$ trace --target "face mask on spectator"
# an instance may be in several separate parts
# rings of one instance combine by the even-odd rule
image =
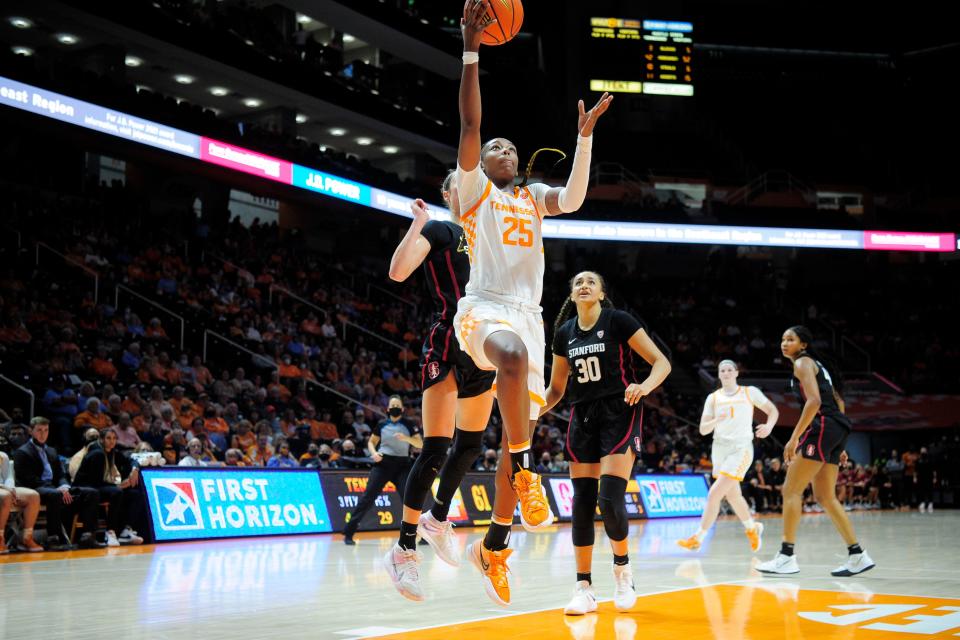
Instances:
[[[331,456],[330,455],[330,454],[325,452],[319,454],[319,458],[320,460],[325,461],[329,460]]]
[[[388,414],[392,417],[399,417],[403,414],[403,409],[398,407],[393,407],[389,409],[388,410]]]

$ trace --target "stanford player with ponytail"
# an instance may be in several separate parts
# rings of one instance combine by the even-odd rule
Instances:
[[[390,278],[396,281],[405,281],[422,263],[428,290],[435,303],[436,315],[424,341],[421,358],[422,413],[424,440],[422,452],[411,469],[405,489],[403,515],[399,540],[384,558],[384,565],[398,591],[406,598],[417,601],[424,599],[419,576],[420,555],[416,550],[417,535],[427,540],[442,560],[454,566],[460,565],[451,523],[447,519],[450,502],[466,473],[481,453],[482,437],[492,410],[494,372],[481,371],[461,349],[454,335],[452,319],[469,277],[470,269],[463,230],[460,224],[460,208],[453,171],[444,181],[441,192],[451,211],[451,222],[431,220],[424,201],[416,200],[411,206],[414,220],[391,259]],[[437,473],[440,478],[433,507],[429,513],[420,513]]]
[[[614,309],[608,296],[603,278],[595,272],[585,271],[576,275],[570,282],[570,293],[559,314],[554,330],[552,374],[543,413],[556,405],[570,386],[568,397],[572,407],[566,442],[566,449],[574,491],[572,533],[577,569],[577,579],[573,598],[564,610],[567,615],[582,615],[597,609],[596,596],[592,587],[591,570],[594,539],[594,513],[598,506],[614,555],[614,605],[620,611],[631,610],[636,598],[628,556],[628,526],[625,492],[642,438],[642,399],[660,386],[671,371],[671,365],[638,321],[628,313]],[[634,364],[634,352],[652,366],[649,375],[639,383]]]
[[[839,369],[814,349],[812,333],[804,326],[793,326],[783,333],[780,351],[793,362],[793,375],[798,382],[802,405],[801,417],[784,449],[784,461],[788,466],[786,479],[782,489],[784,530],[781,551],[772,559],[755,567],[763,573],[787,574],[800,572],[795,553],[796,536],[801,512],[803,491],[812,481],[815,498],[828,515],[848,546],[848,560],[830,574],[834,576],[850,576],[872,569],[875,565],[869,555],[859,546],[852,523],[836,496],[836,485],[840,462],[852,424],[844,414],[844,403],[839,393],[843,387]]]

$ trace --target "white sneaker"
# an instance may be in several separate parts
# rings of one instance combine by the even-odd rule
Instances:
[[[632,570],[629,564],[625,565],[614,565],[613,570],[615,582],[614,595],[614,604],[616,609],[621,612],[630,611],[635,605],[637,598],[632,577]]]
[[[573,596],[564,609],[564,615],[583,615],[597,610],[597,602],[596,595],[592,586],[587,580],[581,580],[576,583]]]
[[[397,590],[402,596],[414,601],[424,601],[424,597],[420,582],[419,569],[419,564],[422,559],[422,554],[414,550],[406,550],[395,544],[383,558],[383,565]]]
[[[920,513],[921,513],[925,512],[926,508],[926,507],[925,503],[921,502],[919,505],[918,509]]]
[[[794,574],[799,572],[799,567],[795,555],[787,556],[778,552],[776,556],[771,560],[761,563],[756,566],[756,570],[763,573],[776,574]]]
[[[131,527],[127,526],[122,531],[118,537],[118,540],[121,545],[138,545],[143,544],[144,540]]]
[[[114,531],[108,530],[105,535],[106,547],[119,547],[120,544]]]
[[[934,505],[932,502],[927,504],[927,511],[928,513],[932,513],[934,510]]]
[[[429,511],[421,515],[418,522],[417,534],[429,543],[441,560],[454,567],[460,567],[460,559],[457,550],[456,537],[452,530],[454,525],[449,521],[438,521]]]
[[[846,562],[841,566],[831,572],[831,575],[838,577],[849,577],[869,570],[875,567],[875,564],[865,551],[859,554],[853,554],[849,555]]]

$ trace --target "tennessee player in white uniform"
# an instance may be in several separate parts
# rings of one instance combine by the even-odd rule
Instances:
[[[497,470],[497,486],[490,528],[484,540],[468,547],[469,557],[482,573],[487,594],[499,605],[510,604],[506,560],[512,552],[506,547],[516,503],[520,501],[521,523],[530,531],[552,524],[553,516],[530,450],[530,437],[544,399],[544,369],[545,343],[540,303],[544,270],[542,217],[578,210],[585,198],[589,177],[589,161],[594,125],[613,100],[606,93],[589,112],[579,101],[578,140],[570,176],[564,188],[551,188],[541,184],[517,189],[513,182],[518,173],[518,149],[505,138],[495,138],[480,146],[481,101],[478,64],[482,33],[493,21],[488,0],[467,0],[463,15],[464,63],[459,96],[461,128],[456,179],[471,265],[470,277],[453,322],[459,344],[480,369],[497,371],[495,389],[504,426],[504,457]]]
[[[711,457],[715,481],[711,487],[698,531],[689,538],[678,540],[678,545],[691,550],[698,550],[703,539],[717,518],[722,500],[726,498],[743,525],[753,553],[759,551],[762,544],[763,525],[752,519],[748,505],[741,492],[740,484],[753,461],[753,436],[763,438],[769,435],[780,416],[774,404],[756,387],[737,385],[738,369],[732,360],[723,360],[717,368],[722,387],[707,397],[700,424],[700,433],[705,436],[712,431],[714,435]],[[753,429],[753,416],[755,407],[767,415],[767,421]]]

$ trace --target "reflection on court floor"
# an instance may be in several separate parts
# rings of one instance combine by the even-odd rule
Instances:
[[[797,548],[801,573],[784,577],[760,576],[752,566],[776,552],[782,525],[778,518],[766,518],[765,547],[760,555],[751,554],[740,523],[722,520],[697,553],[684,550],[675,544],[697,528],[697,519],[632,521],[629,551],[639,599],[631,613],[618,613],[612,609],[612,557],[601,524],[598,528],[592,580],[601,601],[599,613],[570,618],[561,614],[574,586],[573,548],[568,526],[533,535],[516,528],[511,539],[513,604],[510,608],[498,608],[485,597],[477,572],[466,562],[459,569],[442,563],[425,547],[422,575],[427,602],[414,604],[398,596],[381,567],[381,558],[396,540],[396,532],[359,534],[356,547],[345,546],[339,534],[223,540],[0,558],[0,638],[62,638],[95,640],[116,635],[131,639],[202,637],[206,640],[289,636],[344,640],[365,638],[490,639],[651,640],[822,638],[869,639],[960,637],[960,551],[956,543],[960,512],[931,513],[852,513],[860,538],[878,564],[876,569],[854,578],[837,579],[829,571],[841,563],[846,550],[826,516],[804,516]],[[484,533],[480,529],[456,530],[460,550]]]

